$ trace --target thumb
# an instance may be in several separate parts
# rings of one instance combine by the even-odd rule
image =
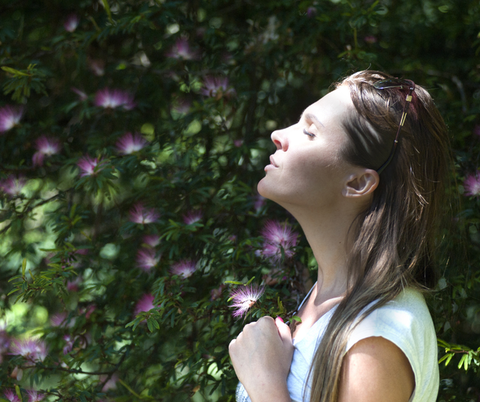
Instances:
[[[278,316],[275,320],[275,323],[277,327],[278,331],[283,343],[286,343],[291,344],[292,342],[291,331],[289,326],[284,323],[282,318]]]

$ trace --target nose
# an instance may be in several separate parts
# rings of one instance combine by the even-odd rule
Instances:
[[[271,135],[271,139],[272,141],[275,145],[277,150],[287,151],[288,147],[288,141],[287,137],[284,132],[286,130],[275,130]]]

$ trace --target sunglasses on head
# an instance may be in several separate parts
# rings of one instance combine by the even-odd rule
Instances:
[[[405,89],[409,91],[407,95],[401,118],[399,124],[392,149],[390,154],[386,161],[377,169],[377,173],[380,175],[393,159],[396,147],[397,147],[399,134],[405,122],[410,104],[412,100],[412,94],[415,89],[415,84],[413,81],[394,78],[390,79],[386,79],[378,81],[373,84],[373,87],[380,90],[397,88],[401,89]]]

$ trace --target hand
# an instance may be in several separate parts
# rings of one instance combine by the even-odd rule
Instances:
[[[236,374],[240,381],[245,387],[252,401],[265,401],[270,400],[281,401],[285,400],[290,401],[286,383],[293,355],[293,348],[290,328],[278,317],[275,321],[270,317],[263,317],[256,322],[246,325],[236,340],[230,342],[229,351]]]

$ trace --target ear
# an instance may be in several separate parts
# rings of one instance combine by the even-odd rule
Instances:
[[[372,194],[377,187],[379,183],[379,177],[378,173],[374,170],[370,169],[363,169],[355,174],[351,175],[348,180],[342,192],[343,196],[348,197],[360,197]]]

